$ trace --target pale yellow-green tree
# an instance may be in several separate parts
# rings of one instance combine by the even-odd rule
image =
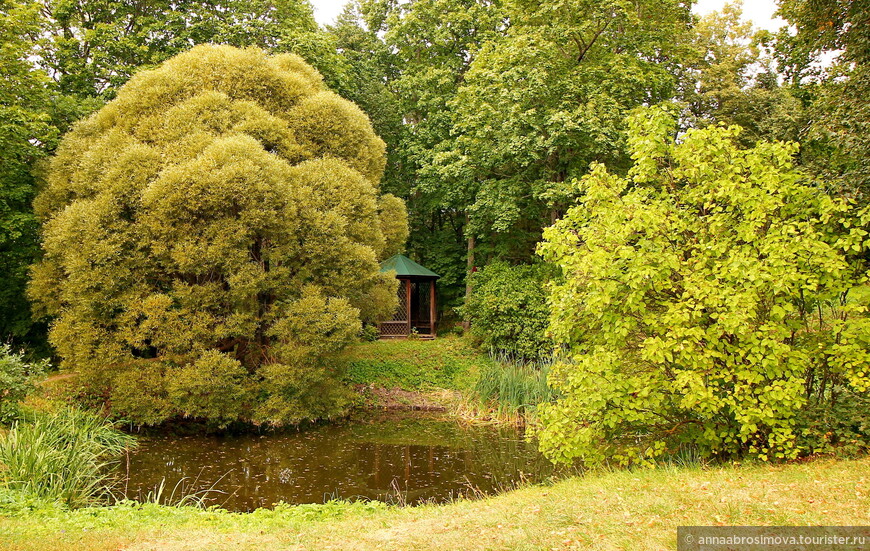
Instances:
[[[637,110],[628,120],[633,166],[623,177],[598,164],[578,184],[581,200],[547,230],[538,251],[563,274],[550,288],[550,332],[568,360],[554,364],[548,379],[559,398],[538,408],[540,448],[554,460],[650,464],[687,449],[718,458],[753,457],[765,460],[792,459],[799,455],[830,451],[831,444],[866,448],[864,421],[840,422],[852,415],[833,411],[860,411],[870,392],[870,320],[863,288],[867,280],[864,266],[855,259],[868,248],[868,210],[831,196],[794,166],[795,143],[760,142],[750,149],[737,146],[740,126],[691,129],[676,139],[677,118],[669,106]]]
[[[66,368],[78,370],[82,383],[106,397],[114,412],[145,424],[181,416],[206,419],[222,424],[238,420],[279,425],[341,413],[347,398],[330,365],[329,356],[355,338],[362,322],[389,314],[395,306],[395,279],[379,272],[379,261],[401,249],[407,236],[407,216],[402,201],[379,193],[385,147],[360,109],[326,89],[319,74],[295,55],[268,56],[258,49],[242,50],[225,46],[199,46],[131,79],[111,102],[66,135],[50,167],[47,188],[37,197],[36,210],[42,220],[44,259],[34,267],[30,295],[39,313],[53,319],[50,337]]]

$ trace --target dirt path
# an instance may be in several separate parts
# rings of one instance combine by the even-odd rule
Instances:
[[[77,376],[77,373],[58,373],[48,377],[38,384],[43,386],[55,383],[61,381],[71,379]]]
[[[448,410],[450,405],[460,398],[458,392],[447,390],[420,392],[403,390],[398,388],[387,388],[361,385],[357,385],[356,390],[369,398],[371,404],[374,409],[444,412]]]

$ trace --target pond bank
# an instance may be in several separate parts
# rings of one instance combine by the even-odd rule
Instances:
[[[331,370],[342,375],[341,380],[356,393],[355,407],[347,413],[388,410],[405,411],[454,412],[463,407],[463,400],[471,394],[482,370],[495,364],[494,360],[471,345],[466,339],[453,336],[430,340],[409,339],[358,343],[350,346],[331,359]],[[77,393],[75,372],[54,373],[40,383],[44,399],[49,401],[69,402]]]
[[[442,413],[455,411],[463,396],[459,391],[442,389],[424,391],[414,390],[407,390],[397,387],[389,388],[370,385],[355,385],[354,389],[362,398],[364,405],[359,409],[368,410],[381,410],[399,412],[404,412],[408,411]]]
[[[375,503],[333,503],[262,510],[247,514],[148,505],[83,509],[69,513],[47,506],[35,510],[4,513],[0,495],[0,549],[22,551],[50,549],[125,550],[132,551],[261,550],[382,549],[386,550],[599,549],[657,549],[674,548],[677,526],[721,524],[734,525],[870,525],[870,492],[866,489],[870,473],[870,458],[855,460],[818,460],[804,463],[712,468],[676,468],[642,471],[623,471],[573,478],[548,487],[530,487],[479,501],[461,501],[447,505],[398,508]]]

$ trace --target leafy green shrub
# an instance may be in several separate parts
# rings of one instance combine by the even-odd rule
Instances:
[[[675,120],[659,109],[640,112],[631,121],[630,144],[635,165],[624,179],[596,165],[581,183],[584,199],[546,232],[539,252],[563,271],[564,280],[553,288],[551,329],[557,341],[570,347],[572,358],[555,366],[549,380],[562,397],[539,408],[541,448],[552,458],[564,460],[580,457],[593,462],[609,457],[625,462],[650,462],[684,444],[697,446],[705,455],[758,457],[763,460],[791,458],[812,451],[797,435],[818,428],[800,425],[802,412],[810,405],[833,405],[837,386],[862,394],[870,388],[870,332],[865,305],[848,300],[849,292],[864,280],[862,267],[848,255],[863,252],[868,236],[859,212],[805,180],[792,164],[795,144],[760,143],[750,150],[735,146],[738,127],[689,130],[675,143]]]
[[[798,442],[801,448],[813,453],[834,453],[850,456],[862,454],[870,450],[870,392],[859,393],[848,387],[836,387],[831,390],[833,397],[825,402],[814,401],[800,413],[797,420],[798,432]]]
[[[15,353],[9,345],[0,345],[0,424],[7,424],[19,416],[19,403],[31,392],[35,389],[35,384],[44,374],[48,366],[48,361],[36,362],[26,362],[23,353]]]
[[[360,333],[360,339],[365,342],[374,342],[378,340],[380,336],[380,332],[377,326],[370,324],[365,324]]]
[[[133,438],[116,430],[113,425],[102,418],[76,409],[65,409],[51,414],[40,413],[31,419],[15,423],[8,432],[0,436],[0,485],[27,496],[58,501],[70,507],[84,506],[110,494],[111,486],[108,470],[122,452],[133,444]]]
[[[473,294],[461,310],[470,324],[471,335],[486,348],[528,359],[538,359],[550,356],[553,351],[552,341],[546,337],[549,311],[546,301],[546,282],[548,278],[548,267],[542,264],[513,266],[503,262],[494,262],[472,275]]]

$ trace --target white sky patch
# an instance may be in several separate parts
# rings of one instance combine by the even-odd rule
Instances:
[[[752,21],[756,27],[773,31],[777,30],[785,24],[784,20],[777,18],[773,15],[777,8],[775,0],[745,0],[743,7],[744,18]],[[310,0],[313,7],[315,18],[320,25],[332,24],[343,9],[348,0]],[[698,0],[693,9],[694,13],[701,15],[722,9],[727,0]]]
[[[745,0],[743,3],[743,18],[752,21],[755,27],[772,31],[776,31],[781,27],[787,24],[783,19],[774,17],[774,12],[778,9],[775,0]],[[727,0],[698,0],[693,7],[693,13],[700,15],[704,15],[714,11],[721,11]]]
[[[332,24],[343,9],[348,0],[310,0],[314,10],[314,16],[317,22],[322,26]]]

